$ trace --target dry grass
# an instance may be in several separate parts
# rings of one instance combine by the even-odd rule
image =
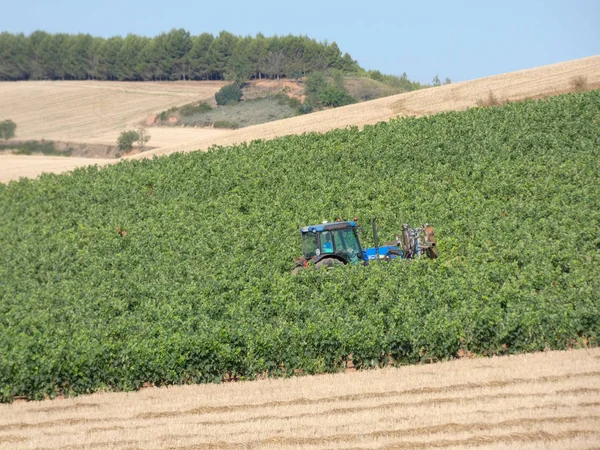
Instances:
[[[131,128],[137,128],[138,123],[149,115],[171,107],[213,98],[214,94],[225,83],[221,82],[139,82],[75,81],[27,81],[0,83],[0,120],[10,118],[17,124],[17,137],[22,140],[41,139],[60,141],[97,143],[114,145],[121,131]],[[198,137],[192,130],[179,130],[185,133],[171,133],[164,135],[159,132],[152,134],[151,146],[169,145]]]
[[[586,77],[582,75],[578,75],[578,76],[573,77],[570,82],[570,84],[573,90],[577,92],[581,92],[585,91],[589,89],[589,85]]]
[[[0,154],[0,183],[6,183],[13,180],[17,180],[22,177],[29,178],[35,178],[44,173],[62,173],[80,167],[92,165],[97,165],[101,166],[118,161],[114,159],[84,158],[55,156],[22,155]]]
[[[476,101],[476,105],[480,107],[482,107],[501,106],[504,102],[499,99],[496,96],[491,90],[488,94],[488,96],[482,99],[481,98]]]
[[[565,352],[552,352],[488,359],[466,359],[445,363],[364,372],[239,383],[146,389],[137,393],[110,393],[50,401],[0,405],[0,449],[44,448],[49,449],[131,448],[158,449],[397,449],[458,448],[475,447],[487,449],[588,449],[598,445],[600,438],[600,349],[584,349]]]
[[[256,139],[270,139],[280,136],[310,132],[325,132],[331,129],[372,124],[401,115],[424,115],[453,110],[462,110],[476,105],[478,99],[483,99],[491,93],[504,101],[518,101],[528,98],[539,98],[573,90],[572,80],[577,77],[585,77],[588,89],[600,88],[600,55],[587,58],[418,91],[393,96],[362,103],[235,130],[196,129],[190,128],[152,128],[150,145],[159,148],[131,157],[139,158],[181,151],[203,150],[215,145],[231,145]],[[114,142],[120,131],[141,120],[148,114],[166,109],[169,105],[184,104],[207,97],[219,87],[219,83],[207,85],[206,90],[202,91],[205,82],[154,83],[68,82],[23,82],[19,83],[0,83],[0,119],[11,118],[17,122],[19,139],[40,138],[77,142]],[[0,172],[10,172],[15,177],[29,175],[12,167],[12,162],[0,156]],[[65,168],[60,168],[53,164],[47,171],[71,170],[70,163],[65,162]],[[130,104],[125,100],[134,98]]]

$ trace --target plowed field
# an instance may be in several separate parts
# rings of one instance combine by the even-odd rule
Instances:
[[[485,359],[464,359],[451,362],[374,371],[250,382],[148,389],[135,393],[110,393],[50,401],[0,405],[0,449],[134,449],[412,449],[477,447],[483,449],[596,449],[600,440],[600,348]]]

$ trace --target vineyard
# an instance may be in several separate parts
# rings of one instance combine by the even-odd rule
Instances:
[[[164,385],[342,371],[349,360],[358,368],[443,360],[466,354],[492,355],[598,344],[600,322],[600,90],[490,108],[477,108],[420,118],[395,119],[370,126],[299,135],[200,152],[121,162],[103,169],[88,166],[63,175],[47,175],[0,186],[0,397],[2,401],[108,390],[134,390],[146,384]],[[372,242],[367,221],[377,216],[380,237],[386,241],[404,224],[434,223],[438,236],[440,259],[341,268],[329,271],[307,271],[294,277],[289,272],[300,249],[299,226],[323,220],[358,215],[363,243]]]

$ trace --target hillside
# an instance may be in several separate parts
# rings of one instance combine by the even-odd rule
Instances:
[[[600,350],[596,348],[483,359],[467,359],[431,365],[422,365],[375,371],[214,385],[186,386],[143,390],[137,393],[103,393],[72,399],[0,405],[0,448],[14,450],[37,448],[52,449],[86,449],[99,448],[122,449],[278,449],[369,448],[374,449],[453,448],[549,450],[596,449],[600,434]]]
[[[598,154],[600,90],[511,104],[503,107],[444,113],[428,117],[397,119],[372,126],[294,136],[205,152],[179,153],[158,158],[126,161],[99,170],[93,167],[0,186],[0,356],[0,396],[5,402],[21,396],[32,398],[112,389],[131,390],[147,384],[173,384],[340,371],[349,363],[358,368],[449,359],[464,354],[492,355],[565,348],[597,342],[600,326],[600,240],[600,170]],[[296,277],[289,273],[300,250],[298,226],[356,214],[362,224],[377,216],[382,240],[390,239],[403,223],[418,225],[428,221],[437,228],[440,259],[346,267],[331,271],[308,270]],[[364,245],[373,242],[366,225],[360,233]]]
[[[206,149],[213,145],[227,145],[259,139],[271,139],[278,136],[315,131],[322,132],[341,127],[371,124],[401,115],[422,115],[451,110],[461,110],[475,105],[479,99],[485,99],[492,91],[499,99],[515,101],[546,96],[571,90],[570,81],[576,76],[586,76],[590,87],[600,87],[600,55],[588,58],[398,95],[237,130],[224,130],[193,128],[153,128],[151,143],[156,149],[137,158],[180,151]],[[0,83],[0,96],[9,100],[0,104],[0,119],[12,117],[18,124],[18,137],[22,139],[51,139],[84,142],[114,143],[119,132],[144,120],[148,114],[155,113],[177,104],[181,105],[213,95],[221,84],[201,82],[169,83],[82,82],[42,82]],[[0,183],[23,176],[37,175],[38,171],[21,170],[25,157],[8,159],[0,155]],[[47,171],[56,173],[72,169],[72,162],[66,162],[62,168],[53,158],[49,158]],[[36,159],[35,166],[43,170],[43,159]],[[80,165],[95,164],[95,160],[83,161]],[[135,87],[135,93],[123,93]]]
[[[455,110],[461,110],[476,106],[478,101],[486,98],[491,92],[500,99],[506,101],[519,101],[529,98],[538,98],[571,91],[570,81],[577,76],[585,76],[591,88],[600,89],[600,55],[587,58],[474,80],[400,94],[366,102],[328,110],[316,113],[233,131],[217,136],[201,137],[197,140],[156,149],[142,156],[136,155],[135,158],[166,154],[178,151],[190,151],[208,148],[213,145],[229,145],[259,139],[270,139],[279,136],[309,132],[325,132],[333,129],[351,126],[362,126],[375,123],[399,116],[420,116]]]
[[[18,125],[17,138],[24,140],[30,139],[98,143],[114,145],[121,131],[137,126],[149,115],[171,107],[207,99],[212,100],[216,92],[226,83],[218,81],[212,82],[184,82],[162,83],[156,82],[136,83],[101,81],[29,81],[0,83],[0,119],[10,118]],[[171,129],[166,133],[157,128],[152,135],[152,145],[159,147],[183,142],[203,136],[199,130]],[[212,129],[204,132],[210,137]]]

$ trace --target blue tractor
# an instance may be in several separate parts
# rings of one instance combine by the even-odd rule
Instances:
[[[373,229],[374,247],[362,249],[357,232],[357,225],[355,221],[339,221],[308,226],[301,228],[303,256],[297,259],[292,273],[296,273],[314,263],[315,267],[332,267],[336,265],[356,264],[361,263],[365,265],[374,260],[384,260],[388,261],[396,258],[409,259],[425,255],[431,258],[436,258],[438,254],[434,230],[430,225],[424,224],[422,228],[411,228],[406,224],[402,226],[402,234],[395,236],[395,240],[379,246],[375,219],[372,223]]]

